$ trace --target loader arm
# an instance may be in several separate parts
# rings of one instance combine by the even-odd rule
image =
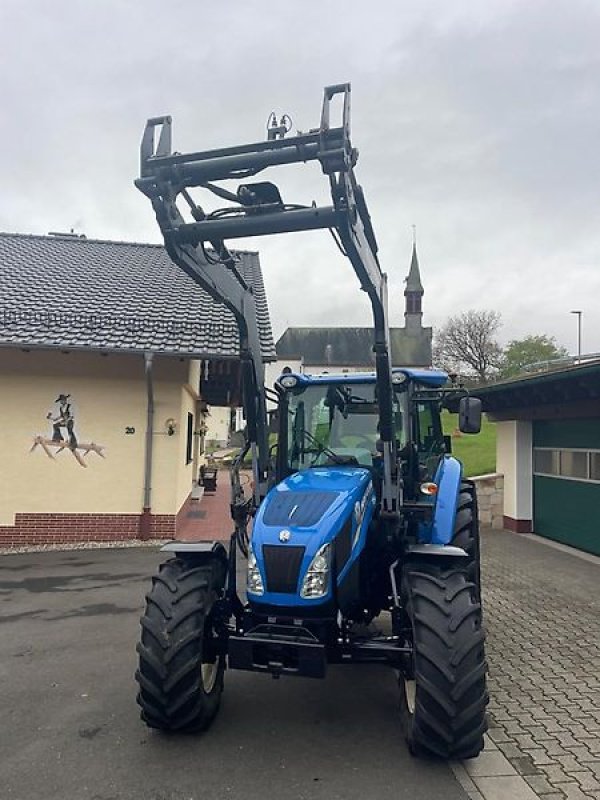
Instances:
[[[268,482],[268,451],[264,375],[253,292],[236,269],[235,258],[224,245],[225,240],[305,230],[330,229],[338,238],[338,244],[349,259],[372,306],[374,325],[374,346],[384,468],[382,495],[382,511],[398,513],[400,485],[392,412],[393,394],[387,313],[387,279],[379,265],[376,240],[361,187],[357,184],[353,170],[359,154],[350,144],[350,84],[325,87],[320,128],[287,139],[279,129],[266,141],[188,154],[172,153],[170,116],[148,120],[141,145],[141,173],[135,185],[151,199],[169,256],[216,300],[232,310],[240,330],[240,356],[243,367],[243,399],[255,476],[255,505],[265,496]],[[274,183],[242,183],[235,194],[218,182],[247,179],[270,167],[318,160],[330,183],[332,205],[306,207],[284,203]],[[195,187],[207,190],[231,203],[228,207],[207,213],[193,200],[188,190]],[[341,125],[333,128],[329,119],[333,97],[342,94],[343,108]],[[193,221],[186,221],[175,204],[180,197],[187,203]],[[209,255],[208,245],[216,256]]]

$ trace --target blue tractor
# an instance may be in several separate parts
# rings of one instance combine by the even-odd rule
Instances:
[[[151,199],[170,257],[218,301],[230,308],[238,322],[247,441],[232,470],[232,534],[228,548],[222,543],[169,543],[162,549],[171,555],[155,576],[142,620],[137,677],[142,718],[148,726],[166,731],[193,732],[207,729],[219,708],[226,667],[271,675],[323,677],[329,664],[385,662],[399,676],[401,720],[411,753],[446,758],[471,758],[481,752],[486,724],[486,667],[480,593],[479,542],[476,493],[442,432],[441,409],[459,408],[461,431],[475,434],[480,428],[481,404],[442,372],[430,369],[391,368],[385,275],[379,265],[376,240],[362,191],[353,173],[358,154],[350,143],[350,85],[326,86],[320,128],[286,139],[286,125],[272,125],[267,141],[184,155],[172,152],[170,117],[149,119],[142,142],[139,189]],[[315,229],[329,228],[371,301],[374,323],[375,372],[337,375],[282,374],[272,391],[265,388],[253,291],[237,268],[235,253],[226,248],[225,239]],[[220,182],[244,179],[272,166],[317,161],[330,182],[331,206],[284,204],[277,186],[271,182],[241,183],[234,193]],[[229,202],[228,207],[208,213],[193,199],[189,188],[202,188]],[[251,497],[241,489],[240,467],[250,457],[253,474]],[[270,444],[266,396],[275,403],[276,442]],[[247,558],[245,592],[238,592],[237,560],[240,553]],[[341,125],[332,127],[329,108],[337,94],[343,105]],[[181,198],[189,206],[187,222],[175,202]]]

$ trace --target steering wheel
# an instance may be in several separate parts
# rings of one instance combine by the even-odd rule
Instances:
[[[315,456],[310,465],[314,466],[321,455],[326,454],[330,464],[339,464],[358,463],[357,459],[353,456],[349,456],[341,455],[336,453],[328,447],[319,442],[317,446],[305,451],[308,452],[315,453]]]

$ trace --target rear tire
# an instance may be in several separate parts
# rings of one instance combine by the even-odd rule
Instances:
[[[213,608],[223,584],[223,567],[218,563],[200,564],[176,558],[161,565],[159,572],[153,579],[152,589],[146,597],[147,603],[145,612],[141,619],[142,633],[137,649],[139,656],[139,667],[135,676],[139,686],[137,701],[141,707],[141,716],[148,726],[166,731],[194,732],[203,730],[209,726],[218,710],[222,692],[225,658],[221,643],[214,630]]]
[[[473,481],[463,480],[461,483],[456,515],[454,532],[451,544],[465,550],[469,558],[466,564],[467,578],[474,583],[477,589],[477,600],[481,601],[480,538],[477,499],[475,487]]]
[[[409,667],[402,680],[401,711],[403,725],[410,751],[414,755],[425,755],[449,759],[462,759],[476,757],[484,747],[483,735],[487,728],[485,709],[488,701],[485,676],[487,669],[484,651],[485,636],[481,622],[481,607],[476,595],[475,587],[462,570],[446,569],[427,564],[407,567],[403,575],[403,591],[404,605],[412,633],[413,653]]]

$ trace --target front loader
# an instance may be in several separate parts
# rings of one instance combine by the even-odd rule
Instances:
[[[379,265],[376,240],[364,196],[353,171],[359,155],[350,142],[350,85],[326,86],[319,128],[286,138],[285,126],[273,126],[267,141],[186,154],[172,152],[170,117],[149,119],[142,142],[139,189],[150,198],[170,257],[217,301],[232,310],[239,328],[244,412],[247,422],[247,442],[232,470],[232,514],[234,530],[227,549],[222,543],[170,543],[161,548],[171,555],[153,579],[142,624],[137,677],[142,718],[152,728],[190,733],[206,729],[218,711],[226,666],[270,675],[323,677],[331,663],[387,663],[399,674],[401,719],[411,752],[447,758],[471,758],[481,751],[486,724],[486,667],[481,613],[477,505],[474,485],[465,479],[441,429],[441,408],[459,402],[461,431],[478,432],[482,405],[438,370],[391,367],[386,278]],[[278,432],[274,454],[269,452],[264,374],[252,287],[241,274],[225,240],[327,228],[351,264],[373,308],[375,372],[337,375],[283,374],[275,384]],[[331,205],[306,207],[285,202],[274,182],[247,180],[272,167],[316,161],[329,181]],[[189,192],[200,189],[228,202],[226,207],[207,212]],[[252,461],[252,497],[244,496],[238,471],[249,453]],[[237,591],[236,566],[239,553],[247,558],[245,592]],[[342,119],[335,127],[330,118],[333,98],[341,99]],[[188,207],[187,219],[176,204]]]

